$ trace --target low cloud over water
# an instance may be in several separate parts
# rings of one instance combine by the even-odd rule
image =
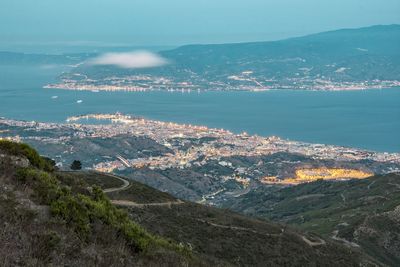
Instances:
[[[89,64],[94,65],[113,65],[122,68],[146,68],[157,67],[162,66],[168,64],[168,60],[158,55],[158,54],[146,51],[132,51],[134,52],[114,53],[106,53],[99,56],[88,61]]]

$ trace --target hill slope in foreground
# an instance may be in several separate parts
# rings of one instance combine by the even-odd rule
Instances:
[[[0,265],[5,266],[47,265],[92,266],[210,266],[254,265],[269,266],[279,265],[304,266],[347,266],[374,265],[373,261],[356,249],[346,247],[336,242],[311,234],[294,230],[286,226],[249,218],[227,211],[178,200],[167,194],[138,183],[127,181],[119,177],[90,172],[55,172],[50,161],[40,157],[34,150],[27,146],[0,140],[0,223],[3,227],[0,233]]]

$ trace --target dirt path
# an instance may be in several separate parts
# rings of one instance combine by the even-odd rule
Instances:
[[[109,188],[103,189],[103,192],[106,193],[114,192],[123,190],[127,189],[130,185],[129,181],[118,176],[110,174],[103,173],[103,175],[104,175],[118,179],[122,181],[123,183],[123,185],[119,187],[111,188]]]
[[[337,230],[336,229],[333,233],[333,234],[331,238],[335,240],[340,241],[346,245],[352,247],[359,247],[359,245],[353,242],[347,240],[343,238],[338,237],[338,235],[339,231]]]
[[[171,201],[159,203],[137,203],[132,201],[126,200],[109,200],[115,205],[129,207],[136,207],[140,208],[156,206],[162,207],[166,207],[171,208],[172,205],[179,205],[185,203],[179,199],[176,201]],[[250,232],[261,235],[281,237],[284,233],[284,229],[282,229],[281,233],[276,234],[262,233],[255,230],[243,227],[222,225],[210,222],[202,219],[198,219],[200,222],[208,224],[215,227],[226,229],[230,229],[238,231],[245,231]],[[103,191],[106,193],[120,191],[125,189],[129,187],[130,185],[129,181],[118,176],[110,174],[104,174],[106,175],[123,181],[123,185],[121,187],[104,189]],[[326,243],[324,240],[320,239],[317,241],[312,241],[308,239],[304,236],[301,236],[302,240],[306,243],[311,246],[325,245]],[[217,192],[213,194],[220,193]],[[343,199],[345,197],[342,195]]]
[[[400,188],[400,184],[394,183],[389,183],[387,184],[392,185],[398,188],[399,190]]]
[[[214,227],[222,228],[225,229],[229,229],[237,231],[244,231],[254,233],[259,235],[263,235],[271,237],[273,236],[276,237],[280,237],[284,234],[284,229],[281,229],[281,233],[273,234],[259,232],[255,230],[243,227],[234,226],[222,225],[210,222],[205,220],[199,219],[196,220],[199,221],[203,223],[205,223]],[[312,241],[305,237],[306,236],[299,235],[305,243],[306,243],[311,246],[316,246],[325,245],[326,241],[322,239],[318,238],[318,240],[316,241]]]
[[[257,234],[269,236],[276,236],[278,237],[282,235],[283,231],[283,229],[281,233],[275,234],[262,233],[255,230],[243,227],[233,226],[222,225],[210,222],[205,220],[199,219],[196,220],[198,221],[216,227],[226,229],[230,229],[238,231],[242,231],[251,232]]]
[[[115,205],[129,207],[142,207],[159,206],[170,207],[173,205],[179,205],[184,203],[184,202],[180,200],[158,203],[137,203],[132,201],[126,200],[109,200]],[[102,189],[105,194],[106,193],[121,191],[127,189],[130,185],[129,181],[128,180],[118,176],[111,174],[102,174],[111,177],[116,178],[122,181],[123,185],[119,187]]]
[[[205,195],[203,195],[201,200],[199,201],[197,201],[197,203],[202,204],[206,202],[207,200],[207,198],[209,198],[218,194],[224,191],[226,189],[222,188],[224,189],[221,189],[215,192]]]
[[[112,203],[119,206],[134,207],[140,207],[138,208],[145,207],[158,206],[165,207],[169,207],[169,208],[173,205],[179,205],[185,203],[181,200],[173,201],[158,203],[137,203],[132,201],[126,200],[111,200],[111,204]]]
[[[343,193],[341,193],[341,197],[344,204],[346,204],[346,199]]]
[[[371,187],[376,181],[375,179],[374,181],[370,183],[367,187],[367,188],[369,191]]]
[[[308,245],[312,246],[316,246],[325,245],[326,243],[326,241],[319,238],[318,239],[320,240],[316,241],[312,241],[308,239],[304,236],[301,236],[302,240],[308,244]]]

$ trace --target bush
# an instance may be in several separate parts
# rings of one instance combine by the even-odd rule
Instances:
[[[127,240],[129,245],[137,251],[143,251],[147,249],[149,245],[155,242],[155,238],[139,225],[130,220],[126,212],[115,207],[98,187],[93,187],[93,193],[91,198],[83,195],[79,195],[80,200],[85,204],[88,210],[89,216],[91,221],[100,220],[108,225],[110,225],[123,235]]]
[[[22,156],[27,158],[31,164],[31,165],[40,169],[43,170],[51,172],[54,171],[55,167],[53,164],[54,161],[44,159],[37,153],[38,152],[29,146],[29,145],[21,143],[17,143],[6,140],[0,140],[0,150],[1,150],[9,154],[16,156]]]
[[[21,168],[17,170],[16,177],[21,183],[28,184],[33,188],[35,197],[37,197],[42,204],[49,205],[51,202],[59,197],[61,193],[61,188],[59,187],[59,183],[57,179],[56,179],[50,174],[46,172],[31,168]]]
[[[82,163],[80,161],[76,160],[74,160],[71,165],[70,168],[70,169],[75,170],[81,170],[82,168]]]
[[[94,226],[97,221],[109,226],[122,236],[135,251],[145,251],[152,247],[170,249],[187,256],[191,255],[187,248],[176,244],[160,237],[155,236],[149,233],[137,223],[133,222],[125,211],[114,206],[99,187],[93,187],[90,193],[86,195],[72,192],[70,188],[62,185],[55,175],[44,171],[32,168],[22,168],[17,170],[17,178],[20,182],[30,186],[33,190],[34,194],[42,204],[50,205],[50,210],[52,215],[66,222],[66,224],[72,228],[81,240],[88,241],[93,231]]]
[[[87,209],[85,205],[79,199],[64,191],[64,194],[60,198],[55,201],[51,202],[51,213],[55,216],[60,218],[66,221],[66,223],[74,228],[74,230],[82,240],[87,239],[91,231],[89,214]]]

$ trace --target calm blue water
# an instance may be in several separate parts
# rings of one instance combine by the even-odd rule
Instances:
[[[184,93],[153,92],[141,93],[117,92],[84,92],[48,89],[42,89],[42,85],[52,80],[63,68],[14,67],[4,66],[0,68],[0,116],[17,119],[59,122],[64,122],[68,116],[90,113],[108,113],[117,111],[159,120],[197,124],[229,129],[235,132],[245,131],[265,136],[275,135],[286,138],[302,141],[350,146],[380,151],[400,152],[400,88],[393,89],[343,92],[272,91],[256,93],[246,92],[230,92]],[[83,100],[79,105],[76,100]],[[55,100],[51,96],[59,96]]]

